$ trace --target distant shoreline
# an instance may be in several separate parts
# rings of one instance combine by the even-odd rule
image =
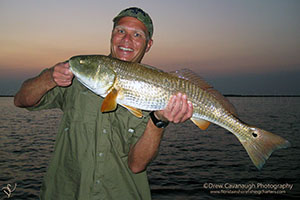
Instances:
[[[300,95],[279,95],[281,94],[277,95],[254,95],[256,94],[252,95],[250,95],[244,94],[246,95],[232,94],[224,94],[225,97],[300,97]]]
[[[300,95],[298,94],[224,94],[225,97],[300,97]]]
[[[14,97],[14,95],[0,95],[0,97]]]
[[[300,97],[300,95],[254,95],[256,94],[252,95],[250,95],[244,94],[246,95],[242,94],[244,95],[238,94],[224,94],[225,97]],[[0,97],[14,97],[14,95],[0,95]]]

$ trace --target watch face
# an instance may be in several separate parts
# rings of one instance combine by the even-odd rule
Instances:
[[[154,112],[153,110],[150,114],[151,119],[153,123],[154,123],[156,127],[161,128],[165,128],[169,123],[170,122],[165,122],[157,119],[154,114]]]
[[[164,128],[168,125],[166,123],[162,121],[158,121],[156,124],[157,127],[160,128]]]

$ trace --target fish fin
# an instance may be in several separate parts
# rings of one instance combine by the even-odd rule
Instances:
[[[134,115],[139,118],[142,118],[143,116],[142,111],[139,109],[129,106],[122,104],[121,105],[127,109],[129,110],[127,111],[129,111]]]
[[[225,109],[235,116],[237,116],[237,112],[235,108],[226,97],[223,96],[220,92],[215,89],[199,75],[189,69],[183,69],[179,70],[170,72],[169,73],[177,77],[182,79],[187,80],[198,86],[202,89],[214,96],[221,104]]]
[[[114,87],[108,95],[107,95],[103,101],[102,105],[101,106],[101,112],[108,112],[112,111],[116,109],[117,105],[116,99],[118,95],[118,89],[117,91]]]
[[[143,66],[146,68],[160,72],[163,72],[163,70],[157,68],[146,64],[141,64],[143,63],[139,64]]]
[[[257,128],[252,127],[251,130],[253,130],[251,137],[252,138],[247,138],[247,140],[240,140],[247,152],[255,166],[260,170],[263,166],[272,153],[274,151],[278,149],[290,147],[291,145],[288,141],[283,138],[279,136],[264,130]]]
[[[208,128],[211,123],[208,121],[201,119],[191,118],[191,121],[200,128],[200,129],[205,130]]]
[[[238,117],[237,111],[233,104],[227,99],[229,98],[227,98],[220,93],[220,92],[213,88],[208,88],[210,89],[205,90],[214,96],[224,108],[228,111],[233,115],[236,117]]]
[[[202,89],[205,90],[209,88],[212,88],[212,86],[208,83],[200,76],[191,70],[189,69],[180,69],[182,70],[178,70],[169,72],[171,74],[177,77],[186,80],[190,80],[188,81],[192,82],[198,86]]]

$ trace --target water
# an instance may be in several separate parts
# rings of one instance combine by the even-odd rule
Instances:
[[[181,199],[285,199],[300,198],[300,173],[298,169],[300,165],[299,157],[300,151],[300,98],[294,97],[229,97],[230,101],[234,104],[239,112],[240,118],[248,123],[278,134],[289,140],[292,144],[291,148],[279,150],[274,152],[262,170],[258,171],[251,162],[245,150],[233,135],[220,127],[213,125],[205,131],[200,131],[195,125],[188,121],[180,125],[170,125],[165,133],[160,149],[160,153],[156,159],[148,168],[148,173],[153,199],[158,200],[170,199],[174,200]],[[0,102],[0,189],[9,185],[17,184],[16,190],[12,194],[11,199],[38,199],[39,189],[53,150],[54,139],[62,113],[58,110],[49,110],[38,112],[30,112],[13,106],[13,97],[1,97]],[[0,190],[0,200],[4,199],[8,196]],[[285,186],[292,186],[292,188],[282,188]]]

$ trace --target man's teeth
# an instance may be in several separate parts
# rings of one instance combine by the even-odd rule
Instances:
[[[132,53],[133,49],[123,47],[119,47],[121,50],[126,51],[131,51]]]

